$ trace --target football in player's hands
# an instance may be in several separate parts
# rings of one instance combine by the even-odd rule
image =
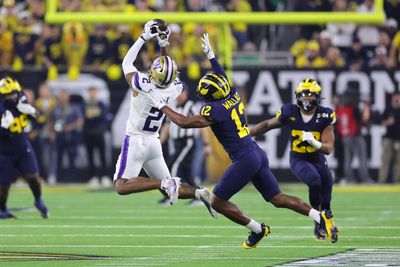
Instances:
[[[1,127],[7,129],[8,129],[13,122],[14,121],[14,117],[11,111],[7,110],[2,114],[1,119]]]
[[[154,20],[150,20],[144,25],[144,29],[142,35],[141,33],[141,38],[145,39],[143,40],[146,41],[147,41],[157,36],[159,33],[153,30],[157,27],[157,22]]]

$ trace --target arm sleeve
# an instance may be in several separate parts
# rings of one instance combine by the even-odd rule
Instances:
[[[215,57],[211,59],[210,58],[210,62],[212,66],[214,72],[220,74],[221,74],[226,78],[228,79],[227,75],[222,67],[219,63],[217,59]]]
[[[139,38],[128,51],[123,60],[122,64],[122,68],[125,75],[129,73],[131,73],[137,71],[133,64],[134,63],[141,48],[145,42],[142,38]]]

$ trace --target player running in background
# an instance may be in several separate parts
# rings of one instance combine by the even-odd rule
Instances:
[[[13,181],[18,177],[22,176],[27,182],[34,196],[34,205],[40,211],[42,218],[48,218],[48,210],[41,197],[41,184],[39,179],[37,158],[29,141],[24,129],[28,124],[28,116],[36,117],[36,109],[28,103],[25,95],[22,91],[20,84],[15,80],[9,77],[0,80],[0,160],[0,219],[17,218],[9,212],[6,205],[10,188]]]
[[[332,152],[334,144],[334,125],[336,121],[335,112],[331,109],[320,105],[321,99],[321,87],[314,79],[304,79],[297,87],[295,92],[297,101],[297,105],[293,104],[287,104],[283,105],[274,118],[260,122],[249,133],[254,136],[263,134],[272,129],[288,126],[291,131],[291,139],[290,166],[292,171],[296,177],[307,185],[309,189],[309,200],[312,207],[318,210],[327,210],[327,214],[330,214],[331,206],[333,180],[332,175],[324,155]],[[314,234],[316,239],[320,240],[325,238],[319,231],[319,225],[315,222]]]
[[[335,225],[330,212],[325,210],[321,212],[311,207],[298,198],[281,193],[276,179],[269,168],[268,158],[265,153],[251,138],[245,115],[244,105],[237,89],[230,86],[226,73],[219,64],[211,47],[207,34],[204,34],[202,48],[210,61],[214,71],[207,74],[200,79],[197,90],[198,97],[205,102],[199,115],[187,117],[174,111],[166,105],[165,99],[155,90],[149,91],[149,97],[155,106],[159,109],[172,121],[182,128],[200,128],[210,126],[214,134],[230,156],[232,163],[214,189],[214,197],[212,203],[214,209],[235,223],[245,226],[252,232],[242,246],[246,249],[254,248],[261,239],[269,234],[269,227],[256,221],[243,213],[236,205],[229,201],[231,197],[241,190],[250,180],[266,201],[270,202],[276,207],[289,209],[310,217],[321,226],[319,230],[323,235],[328,235],[332,242],[336,242],[338,237]]]
[[[145,95],[150,90],[157,90],[170,103],[183,91],[182,83],[177,76],[177,66],[172,58],[167,55],[166,47],[168,42],[169,29],[163,21],[157,20],[147,22],[141,36],[128,51],[123,61],[122,66],[126,79],[133,90],[131,97],[130,113],[126,126],[126,134],[120,155],[116,165],[116,171],[114,177],[116,193],[123,195],[157,189],[168,195],[171,204],[175,204],[178,198],[196,198],[202,201],[206,206],[213,217],[217,217],[218,213],[211,208],[211,202],[212,194],[210,190],[197,188],[184,184],[180,185],[180,177],[172,177],[163,157],[161,142],[158,137],[164,115],[160,110],[153,106],[151,101]],[[133,65],[141,48],[145,43],[156,36],[161,49],[161,56],[156,58],[151,65],[148,74],[140,72]],[[138,176],[143,167],[150,178]],[[164,35],[164,40],[159,34]]]

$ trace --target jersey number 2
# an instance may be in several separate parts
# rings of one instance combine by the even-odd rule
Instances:
[[[143,130],[152,132],[156,132],[159,128],[159,126],[155,125],[151,126],[151,122],[154,121],[158,121],[162,118],[163,114],[160,110],[154,107],[152,107],[150,111],[151,115],[148,116],[144,125]]]
[[[239,116],[240,113],[240,115],[244,114],[244,104],[242,103],[240,103],[238,107],[238,110],[235,108],[232,109],[231,116],[232,120],[235,122],[237,129],[239,137],[242,138],[248,135],[249,135],[249,130],[245,121],[244,124]],[[239,114],[237,113],[239,112]]]

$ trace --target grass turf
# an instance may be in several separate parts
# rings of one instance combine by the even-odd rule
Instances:
[[[176,206],[159,206],[156,201],[162,196],[157,191],[119,197],[114,191],[88,191],[83,187],[73,186],[44,187],[44,198],[50,210],[50,218],[44,221],[33,207],[32,197],[28,188],[12,188],[8,205],[18,220],[0,220],[0,266],[188,266],[192,267],[199,266],[270,266],[282,263],[308,259],[358,248],[371,248],[400,249],[400,186],[388,186],[338,187],[334,188],[332,209],[340,232],[339,240],[335,245],[327,241],[314,241],[313,236],[313,222],[309,218],[284,209],[277,209],[265,202],[252,186],[246,188],[235,196],[232,201],[237,204],[249,215],[259,221],[271,226],[271,234],[254,249],[244,250],[241,246],[248,234],[247,229],[233,223],[222,217],[216,220],[210,217],[204,206],[187,206],[188,200],[180,200]],[[283,192],[298,196],[307,201],[308,197],[305,185],[282,185]]]

